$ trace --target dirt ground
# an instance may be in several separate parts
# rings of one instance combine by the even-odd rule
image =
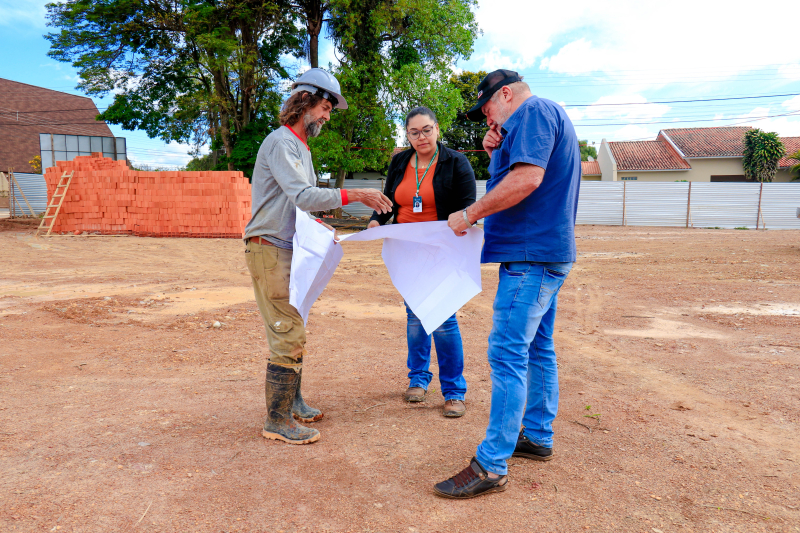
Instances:
[[[456,502],[435,497],[431,486],[465,467],[483,435],[488,418],[490,386],[486,349],[497,277],[496,264],[483,267],[483,291],[458,313],[466,351],[467,413],[463,419],[444,419],[436,377],[426,403],[414,406],[401,401],[406,382],[404,311],[380,258],[380,243],[345,243],[345,259],[310,316],[304,390],[308,402],[325,410],[321,441],[304,447],[263,440],[263,375],[268,350],[244,262],[242,243],[234,240],[97,237],[33,238],[32,222],[0,221],[0,531],[133,532],[425,532],[588,531],[655,532],[800,531],[800,232],[787,231],[686,230],[659,228],[578,227],[580,258],[561,292],[556,343],[560,358],[561,402],[556,426],[556,458],[547,464],[512,458],[508,492]]]

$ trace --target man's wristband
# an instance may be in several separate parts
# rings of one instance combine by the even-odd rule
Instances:
[[[466,223],[468,227],[471,227],[473,225],[469,220],[469,218],[467,214],[467,208],[465,208],[462,212],[464,220]]]
[[[341,198],[342,202],[342,205],[345,206],[349,204],[349,200],[347,191],[344,189],[340,189]]]

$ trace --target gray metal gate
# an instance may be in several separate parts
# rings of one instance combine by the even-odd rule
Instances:
[[[35,215],[43,213],[46,209],[48,200],[46,183],[42,174],[30,174],[13,172],[14,180],[9,177],[9,212],[11,217],[30,216],[31,214],[28,203],[33,210]]]

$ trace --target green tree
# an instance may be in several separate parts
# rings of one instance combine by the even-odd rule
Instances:
[[[775,132],[765,132],[759,129],[751,129],[746,132],[744,138],[744,144],[743,165],[746,179],[755,180],[762,182],[771,182],[774,178],[778,168],[778,161],[785,155],[786,149]]]
[[[304,48],[311,67],[314,68],[319,68],[318,60],[319,38],[324,22],[328,22],[325,18],[329,8],[329,2],[322,0],[297,0],[291,7],[300,13],[301,21],[305,26],[305,35]]]
[[[484,122],[473,122],[467,119],[466,113],[477,101],[477,87],[481,80],[488,74],[484,71],[473,72],[467,71],[452,75],[449,81],[460,93],[463,102],[451,127],[443,131],[442,140],[450,149],[462,150],[469,161],[475,173],[476,179],[485,180],[489,178],[488,168],[490,159],[483,149],[482,142],[488,128]]]
[[[275,119],[280,99],[279,80],[289,76],[280,59],[286,55],[308,56],[313,67],[318,63],[318,38],[325,22],[339,61],[335,71],[351,109],[335,113],[329,126],[311,143],[318,171],[332,173],[340,184],[346,173],[385,167],[390,157],[399,117],[412,106],[427,105],[439,114],[442,127],[447,129],[461,103],[459,93],[447,81],[451,65],[459,58],[469,56],[478,31],[472,11],[477,0],[280,0],[268,2],[257,0],[173,0],[167,3],[150,0],[70,0],[48,4],[48,24],[58,31],[48,34],[51,58],[73,63],[82,78],[79,87],[89,94],[115,94],[113,104],[97,118],[130,130],[142,129],[152,138],[193,143],[197,155],[200,146],[211,142],[213,165],[251,172],[261,139],[277,126]]]
[[[207,171],[214,170],[216,166],[213,159],[212,154],[208,153],[210,154],[202,155],[196,154],[187,164],[184,170],[189,171]]]
[[[595,161],[597,158],[597,151],[595,147],[588,145],[588,140],[580,140],[579,144],[581,156],[581,161],[588,161],[588,157],[591,156]]]
[[[89,94],[103,95],[115,92],[113,104],[97,118],[130,130],[142,129],[151,137],[169,141],[193,142],[197,147],[211,140],[223,151],[229,170],[234,168],[236,141],[252,121],[265,113],[262,107],[273,101],[279,78],[289,76],[279,61],[283,54],[302,54],[303,33],[296,26],[298,16],[287,0],[267,2],[255,0],[174,0],[170,2],[155,2],[151,0],[67,0],[62,3],[48,3],[48,24],[59,31],[45,35],[52,45],[48,55],[58,60],[72,63],[82,77],[79,87]]]
[[[339,80],[350,108],[335,113],[321,135],[310,142],[318,172],[331,172],[340,188],[347,173],[383,168],[387,165],[394,147],[398,121],[413,107],[426,105],[438,113],[441,128],[448,128],[461,101],[457,90],[447,82],[451,64],[459,58],[470,56],[477,28],[471,9],[475,0],[407,0],[400,2],[389,0],[330,0],[328,4],[330,36],[341,62],[334,72]]]

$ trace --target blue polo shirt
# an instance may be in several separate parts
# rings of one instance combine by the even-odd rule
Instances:
[[[493,151],[489,167],[490,178],[486,185],[487,193],[499,184],[517,162],[541,166],[545,171],[542,183],[537,189],[517,205],[486,217],[484,226],[485,240],[482,255],[482,263],[523,261],[538,262],[573,262],[577,259],[574,231],[581,175],[580,148],[574,128],[564,109],[553,101],[531,96],[507,120],[501,129],[504,139],[500,148]]]

